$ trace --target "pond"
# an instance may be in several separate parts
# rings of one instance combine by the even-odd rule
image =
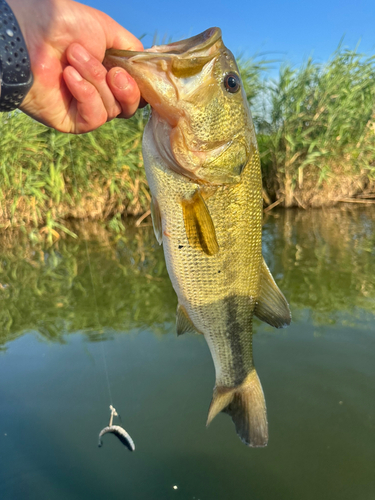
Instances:
[[[0,492],[1,500],[60,500],[118,498],[130,499],[257,500],[374,499],[375,490],[375,210],[346,208],[303,212],[296,210],[271,212],[264,223],[264,257],[290,304],[294,320],[288,329],[276,330],[256,320],[253,355],[266,397],[270,439],[266,449],[251,449],[240,443],[230,418],[221,413],[207,429],[205,423],[214,383],[214,367],[203,337],[187,334],[177,338],[175,332],[176,298],[168,278],[161,249],[156,243],[150,225],[127,228],[123,237],[112,237],[99,225],[82,225],[79,240],[67,239],[46,250],[31,246],[23,234],[2,237],[0,267]],[[98,432],[108,424],[110,403],[120,412],[122,424],[135,441],[135,452],[130,452],[112,435],[103,436],[103,448],[98,448]]]

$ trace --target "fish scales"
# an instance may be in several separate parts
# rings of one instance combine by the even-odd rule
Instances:
[[[163,223],[163,242],[168,272],[180,303],[184,307],[197,330],[203,333],[208,343],[215,364],[217,376],[216,382],[224,386],[231,387],[241,382],[252,367],[252,349],[251,344],[252,322],[252,314],[259,291],[259,285],[261,258],[261,240],[262,206],[259,153],[255,151],[243,173],[243,183],[228,187],[221,187],[208,197],[206,202],[212,217],[220,250],[216,256],[208,256],[204,253],[191,247],[187,239],[180,199],[191,196],[200,186],[183,178],[166,167],[155,148],[151,125],[146,126],[143,153],[147,178],[152,192],[158,200]]]
[[[178,297],[177,334],[193,331],[204,334],[215,365],[216,379],[207,424],[222,410],[230,415],[242,440],[249,446],[266,446],[268,439],[268,427],[264,394],[253,363],[252,342],[252,324],[254,315],[276,327],[286,326],[291,320],[288,304],[277,286],[262,257],[261,244],[262,209],[262,186],[259,155],[254,128],[246,97],[234,57],[222,42],[220,29],[212,28],[192,38],[164,46],[154,47],[147,52],[107,51],[104,63],[106,67],[123,66],[136,80],[143,96],[151,104],[152,112],[144,133],[143,152],[146,173],[152,195],[151,212],[156,238],[163,246],[168,272]]]

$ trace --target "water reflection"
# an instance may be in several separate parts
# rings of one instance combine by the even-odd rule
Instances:
[[[32,330],[39,332],[42,337],[61,341],[64,334],[82,330],[92,341],[105,337],[112,330],[129,330],[137,326],[150,325],[156,333],[164,331],[163,323],[172,318],[176,307],[176,300],[167,276],[162,250],[156,242],[149,226],[135,230],[129,227],[125,236],[116,242],[111,235],[99,226],[91,225],[90,230],[81,227],[81,238],[79,242],[72,240],[61,241],[53,248],[46,250],[29,245],[26,238],[19,235],[3,242],[2,248],[0,276],[0,331],[0,342],[4,343]]]
[[[138,326],[147,326],[157,333],[164,333],[164,321],[174,321],[176,298],[168,278],[161,249],[155,240],[151,225],[136,229],[128,227],[124,238],[116,241],[99,225],[85,225],[78,229],[81,235],[80,241],[69,240],[61,241],[52,249],[45,250],[31,246],[24,235],[3,236],[1,243],[0,292],[0,344],[4,343],[32,330],[39,332],[42,337],[62,341],[64,335],[81,330],[92,342],[114,331],[129,330]],[[314,324],[319,325],[345,321],[341,313],[349,312],[360,317],[364,311],[375,312],[375,211],[370,209],[342,209],[309,211],[291,210],[272,213],[266,218],[264,226],[264,255],[277,281],[290,303],[295,323],[302,314],[309,314]]]
[[[276,330],[263,323],[257,325],[258,334],[254,338],[254,357],[267,400],[270,439],[267,449],[249,449],[240,442],[227,415],[218,415],[208,430],[204,427],[215,377],[210,354],[202,336],[184,335],[177,339],[174,332],[176,299],[167,276],[161,249],[156,243],[150,227],[126,230],[126,239],[117,241],[99,226],[81,227],[82,242],[64,241],[48,252],[31,246],[20,236],[2,240],[0,306],[0,341],[7,349],[0,357],[0,495],[2,500],[87,498],[98,500],[105,498],[148,499],[225,500],[229,498],[269,500],[346,500],[375,498],[373,437],[375,410],[373,392],[375,377],[373,357],[375,297],[374,290],[374,211],[332,210],[325,212],[282,211],[270,214],[264,224],[265,257],[291,305],[295,321],[286,330]],[[109,435],[103,449],[97,449],[98,432],[108,423],[108,405],[113,402],[136,445],[136,453],[129,453]]]
[[[335,322],[340,312],[354,312],[358,308],[375,312],[375,210],[353,210],[343,208],[337,209],[310,211],[285,211],[267,219],[264,228],[264,243],[266,259],[271,263],[271,268],[276,270],[276,278],[291,304],[296,320],[300,310],[308,309],[314,324],[331,324]]]

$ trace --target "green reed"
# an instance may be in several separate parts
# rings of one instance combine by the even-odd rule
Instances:
[[[327,63],[319,64],[310,59],[300,67],[295,68],[288,64],[281,66],[279,77],[273,80],[266,76],[271,62],[260,58],[238,59],[247,97],[253,113],[262,160],[264,186],[267,200],[284,199],[285,206],[293,206],[301,193],[324,194],[314,204],[326,201],[331,185],[336,197],[341,176],[349,177],[355,187],[354,194],[374,190],[372,182],[375,177],[375,56],[370,57],[339,47]],[[63,134],[47,128],[19,112],[0,115],[0,223],[2,227],[17,226],[34,227],[33,231],[28,230],[34,239],[43,237],[50,243],[59,238],[66,229],[64,220],[71,218],[108,220],[108,227],[120,233],[123,228],[120,218],[124,215],[138,215],[147,211],[150,198],[145,178],[141,153],[141,140],[148,111],[140,110],[131,120],[115,120],[88,134],[78,136]],[[335,187],[331,180],[337,180]]]
[[[285,206],[293,205],[294,190],[304,188],[304,179],[307,175],[315,184],[315,189],[332,177],[347,174],[354,177],[362,174],[369,179],[373,178],[375,173],[375,56],[367,57],[357,52],[339,47],[326,64],[319,64],[310,59],[298,69],[287,64],[282,66],[277,80],[268,82],[264,95],[268,101],[269,115],[257,125],[262,135],[260,141],[263,151],[263,163],[267,177],[276,180],[276,190],[281,189],[285,196]]]
[[[52,129],[47,128],[19,112],[0,115],[0,180],[1,184],[0,201],[1,205],[0,222],[3,227],[31,225],[40,228],[41,234],[52,240],[56,239],[64,228],[62,221],[69,218],[116,219],[119,214],[139,214],[147,209],[150,200],[144,173],[141,151],[141,140],[146,119],[145,112],[140,111],[131,120],[119,120],[111,122],[91,133],[77,136],[59,133]]]

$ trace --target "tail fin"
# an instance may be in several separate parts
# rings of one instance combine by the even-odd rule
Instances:
[[[207,426],[220,411],[227,413],[231,416],[236,428],[237,433],[243,442],[249,446],[254,447],[263,447],[267,445],[268,439],[268,427],[265,400],[261,384],[255,369],[248,374],[248,375],[242,384],[234,388],[220,387],[215,387],[211,404],[209,409]]]

